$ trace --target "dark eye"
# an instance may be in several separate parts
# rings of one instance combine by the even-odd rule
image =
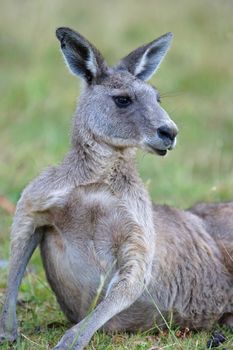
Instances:
[[[113,99],[116,105],[120,108],[125,108],[129,106],[132,102],[131,98],[127,96],[113,96]]]
[[[157,102],[160,103],[161,103],[161,98],[160,94],[157,94]]]

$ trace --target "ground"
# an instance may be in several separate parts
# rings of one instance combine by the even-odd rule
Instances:
[[[174,33],[174,44],[156,76],[152,79],[152,83],[160,90],[162,103],[180,129],[177,148],[164,158],[138,153],[138,167],[153,200],[159,203],[165,203],[184,208],[201,201],[224,201],[233,200],[233,101],[232,97],[233,67],[233,23],[232,19],[233,3],[229,0],[199,0],[193,1],[150,0],[146,2],[130,0],[67,1],[63,0],[33,1],[4,0],[1,4],[0,23],[1,34],[0,39],[0,92],[1,96],[0,119],[0,296],[1,303],[6,285],[7,267],[2,267],[9,259],[9,235],[12,218],[11,205],[16,203],[24,186],[44,168],[61,160],[69,146],[69,127],[80,88],[79,80],[70,75],[63,64],[54,30],[58,26],[64,25],[71,26],[85,35],[102,51],[108,62],[112,64],[137,46],[169,31]],[[20,290],[18,312],[21,338],[11,349],[51,349],[69,325],[59,308],[46,281],[38,251],[32,260]],[[121,350],[168,349],[205,349],[211,332],[193,333],[172,328],[168,332],[156,334],[154,329],[147,334],[126,335],[121,333],[111,336],[100,333],[96,334],[88,349],[117,349]],[[222,330],[229,338],[223,347],[233,350],[233,332]],[[0,349],[9,349],[9,345],[3,345]]]

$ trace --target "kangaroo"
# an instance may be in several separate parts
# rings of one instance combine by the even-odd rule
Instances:
[[[12,227],[10,265],[7,290],[0,321],[0,341],[14,341],[17,337],[16,305],[18,290],[27,264],[35,248],[40,245],[42,259],[48,280],[64,313],[75,325],[67,331],[54,349],[83,349],[97,330],[101,328],[107,331],[136,330],[148,330],[156,324],[163,325],[172,313],[175,324],[196,329],[211,328],[216,321],[233,326],[233,203],[201,204],[185,211],[165,206],[153,205],[134,165],[135,152],[137,148],[163,156],[175,146],[178,129],[161,106],[158,91],[146,82],[154,74],[170,47],[172,34],[168,33],[149,43],[134,50],[114,67],[108,67],[100,52],[80,34],[68,28],[61,27],[56,32],[66,64],[72,73],[82,78],[84,85],[73,123],[71,148],[60,165],[48,168],[25,188],[18,203]]]

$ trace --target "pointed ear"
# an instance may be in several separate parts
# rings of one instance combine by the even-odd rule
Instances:
[[[78,75],[89,83],[89,84],[100,77],[107,71],[107,67],[103,57],[97,49],[86,39],[83,36],[69,28],[61,27],[56,30],[56,35],[61,45],[61,50],[64,57],[66,63],[69,69],[74,75]]]
[[[117,68],[122,69],[126,69],[132,74],[141,79],[145,81],[150,79],[154,73],[155,73],[166,54],[170,46],[173,37],[173,33],[168,33],[146,45],[144,45],[131,52],[130,54],[121,60],[117,67]]]

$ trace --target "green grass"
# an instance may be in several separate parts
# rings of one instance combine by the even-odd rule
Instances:
[[[225,201],[233,199],[233,101],[232,97],[233,77],[233,24],[232,17],[233,5],[230,0],[205,0],[187,1],[155,0],[81,1],[69,0],[32,1],[2,0],[0,16],[0,94],[1,98],[0,117],[0,193],[15,204],[24,186],[44,168],[61,160],[69,146],[69,125],[81,84],[66,71],[59,50],[59,46],[53,31],[59,25],[69,25],[84,34],[100,48],[109,63],[113,63],[141,43],[147,42],[168,31],[173,31],[175,35],[173,47],[152,82],[162,93],[162,104],[179,126],[180,132],[177,148],[166,159],[139,153],[138,160],[139,169],[154,201],[186,208],[199,201]],[[46,281],[39,257],[38,251],[33,258],[22,285],[19,298],[18,313],[22,337],[12,349],[51,349],[69,325],[59,309]],[[96,334],[88,349],[186,349],[204,349],[210,333],[206,332],[188,334],[183,340],[172,333],[155,335],[151,333],[131,335],[121,334],[110,336],[100,333]],[[0,259],[8,259],[9,236],[11,217],[0,209]],[[0,269],[0,301],[6,285],[6,270]],[[230,339],[223,347],[233,350],[233,334],[225,330]],[[0,349],[9,349],[8,344]]]

